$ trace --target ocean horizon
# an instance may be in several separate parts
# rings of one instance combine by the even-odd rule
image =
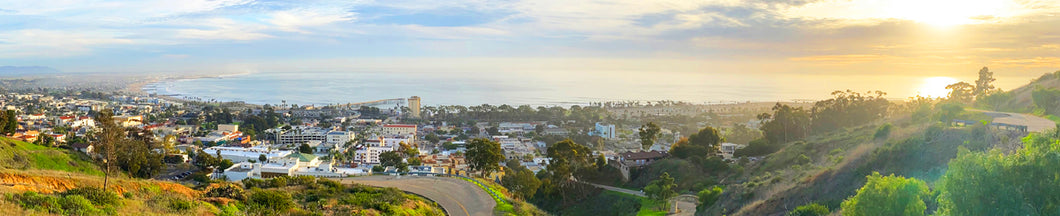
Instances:
[[[584,105],[595,102],[622,101],[653,101],[668,100],[702,104],[753,102],[784,102],[828,99],[832,91],[849,89],[858,92],[881,90],[889,94],[885,97],[899,100],[923,94],[926,77],[913,76],[861,75],[852,76],[832,75],[791,75],[757,76],[746,74],[718,73],[657,73],[637,71],[537,71],[496,73],[488,72],[433,73],[427,72],[358,71],[354,72],[270,72],[248,73],[202,78],[165,80],[145,85],[142,89],[148,93],[196,100],[241,101],[252,104],[275,104],[330,105],[419,96],[424,106],[445,105],[466,105],[497,104],[547,106]]]

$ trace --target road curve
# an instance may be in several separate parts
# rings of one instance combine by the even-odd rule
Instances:
[[[354,183],[380,187],[392,187],[420,195],[428,198],[438,203],[445,210],[448,215],[455,216],[488,216],[493,214],[493,210],[496,204],[492,197],[476,185],[461,179],[441,177],[399,176],[377,176],[341,178],[341,182],[346,183]]]
[[[1001,123],[1027,126],[1028,132],[1040,132],[1054,128],[1057,126],[1055,122],[1044,118],[1028,114],[1014,113],[1001,112],[983,111],[984,114],[993,117],[993,123]]]

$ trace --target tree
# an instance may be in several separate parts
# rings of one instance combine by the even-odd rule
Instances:
[[[957,83],[951,84],[945,87],[951,91],[948,96],[948,100],[967,104],[971,102],[974,98],[975,94],[974,95],[975,86],[965,82],[959,82]]]
[[[501,184],[516,196],[524,200],[528,200],[533,197],[536,192],[541,185],[541,181],[537,178],[533,172],[515,161],[515,163],[509,162],[507,165],[509,173],[502,177]]]
[[[867,92],[863,94],[849,90],[844,91],[835,91],[831,94],[835,97],[830,99],[816,102],[810,112],[811,126],[812,132],[819,134],[856,126],[872,122],[885,117],[890,103],[883,97],[887,94],[881,91]]]
[[[499,163],[504,159],[503,153],[499,143],[488,139],[478,138],[470,141],[467,145],[467,159],[469,168],[482,172],[482,176],[487,176],[492,172],[499,169],[500,167]]]
[[[649,122],[639,128],[639,132],[638,133],[640,137],[643,149],[648,149],[654,144],[655,140],[660,132],[661,132],[661,128],[653,122]]]
[[[298,149],[299,152],[301,153],[308,154],[312,154],[313,152],[313,148],[307,144],[301,144]]]
[[[7,119],[4,123],[6,124],[2,125],[1,124],[3,131],[2,129],[3,134],[9,134],[13,133],[17,130],[18,126],[17,117],[16,112],[13,110],[6,110],[4,113]],[[106,111],[108,110],[103,110]]]
[[[922,181],[912,178],[897,177],[893,175],[887,176],[883,176],[874,171],[873,175],[867,176],[868,181],[863,187],[859,189],[855,195],[842,202],[841,206],[843,215],[859,216],[872,215],[925,215],[926,205],[924,200],[929,198],[930,193],[927,185]]]
[[[801,206],[800,206],[790,212],[787,213],[786,216],[826,216],[830,214],[830,210],[825,206],[816,203],[813,203]]]
[[[993,76],[993,72],[989,71],[988,67],[983,67],[978,74],[978,78],[975,82],[975,86],[973,94],[977,97],[984,95],[994,88],[994,87],[991,83],[996,80]]]
[[[425,136],[425,139],[431,143],[432,144],[437,144],[440,140],[439,136],[438,135],[433,133],[430,133]]]
[[[939,192],[939,215],[1056,215],[1060,210],[1060,179],[1055,178],[1060,175],[1060,171],[1055,167],[1060,166],[1060,139],[1060,131],[1053,130],[1040,133],[1033,133],[1023,139],[1024,148],[1007,155],[1000,151],[982,152],[973,152],[963,148],[959,150],[958,156],[950,161],[948,170],[936,184]]]
[[[722,188],[718,186],[714,186],[714,187],[702,190],[697,193],[697,197],[699,202],[698,208],[701,209],[705,209],[705,208],[713,205],[720,197],[723,192]]]
[[[260,154],[258,157],[258,161],[262,162],[263,163],[268,162],[268,157],[264,154]]]
[[[379,157],[380,162],[382,166],[395,166],[402,162],[402,159],[401,154],[395,151],[389,151],[380,154]]]
[[[546,168],[551,174],[554,179],[554,183],[563,185],[569,182],[574,172],[582,168],[592,166],[591,150],[587,147],[576,143],[568,138],[566,140],[555,143],[547,149],[546,154],[550,159]]]
[[[653,181],[643,189],[645,194],[651,199],[659,203],[664,203],[677,195],[675,188],[678,186],[674,183],[674,179],[670,176],[668,172],[664,172],[659,178]],[[667,204],[667,209],[669,206]]]
[[[727,142],[742,144],[746,144],[754,140],[762,137],[762,133],[756,129],[748,127],[743,124],[737,123],[729,130],[727,130],[724,137]]]
[[[105,168],[104,172],[105,176],[103,188],[106,191],[109,181],[109,175],[111,171],[112,164],[116,161],[116,149],[117,143],[123,139],[124,131],[113,121],[113,112],[109,109],[104,109],[96,116],[95,121],[101,124],[100,128],[101,132],[97,134],[95,146],[99,149],[103,157],[102,161]],[[12,114],[13,112],[9,110],[7,114]]]
[[[676,157],[685,159],[693,157],[701,157],[705,158],[717,153],[719,150],[720,144],[723,140],[720,136],[717,129],[708,126],[700,130],[700,131],[686,139],[681,139],[671,147],[671,153]]]
[[[764,138],[771,143],[780,144],[802,139],[807,136],[809,131],[810,117],[809,113],[802,109],[778,103],[771,109],[775,112],[773,114],[765,113],[759,115],[757,118],[763,122],[760,129],[763,133]]]

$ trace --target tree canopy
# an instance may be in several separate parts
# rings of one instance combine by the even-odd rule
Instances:
[[[925,182],[912,178],[897,177],[893,175],[887,176],[883,176],[874,171],[873,175],[867,176],[868,182],[856,192],[858,193],[841,203],[842,215],[857,216],[872,216],[877,215],[881,216],[894,215],[925,215],[926,206],[925,199],[930,199],[930,194],[928,186]]]
[[[643,148],[646,149],[650,148],[654,144],[655,140],[660,132],[661,132],[661,128],[653,122],[650,122],[639,128],[638,134]]]
[[[485,138],[476,138],[467,143],[467,158],[469,169],[481,171],[483,176],[487,176],[494,171],[499,170],[500,166],[500,162],[504,159],[503,153],[499,143]]]

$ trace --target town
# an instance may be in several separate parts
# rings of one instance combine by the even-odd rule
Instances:
[[[624,164],[618,167],[641,166],[666,157],[671,144],[678,141],[682,132],[668,130],[660,136],[672,141],[642,147],[635,133],[637,125],[620,127],[608,122],[582,122],[572,119],[559,122],[533,121],[511,116],[492,117],[496,121],[476,122],[456,118],[454,114],[505,113],[525,112],[531,115],[565,111],[560,107],[531,109],[527,106],[515,108],[506,105],[474,109],[498,109],[478,111],[456,106],[422,107],[419,96],[339,106],[301,106],[288,104],[256,106],[239,103],[202,102],[165,97],[94,93],[87,92],[70,95],[21,94],[11,93],[0,96],[0,105],[14,121],[8,123],[14,126],[7,134],[10,138],[43,145],[72,149],[97,158],[101,158],[93,135],[99,132],[98,114],[112,111],[114,123],[118,126],[148,132],[158,145],[152,151],[164,154],[165,168],[151,177],[164,180],[206,182],[210,179],[238,181],[248,178],[259,179],[281,176],[339,177],[380,174],[449,175],[478,175],[478,171],[469,168],[466,156],[468,142],[479,137],[499,143],[506,160],[516,159],[535,173],[543,169],[550,159],[544,156],[549,144],[571,137],[582,143],[590,143],[594,149],[593,154]],[[672,105],[658,109],[633,104],[601,103],[596,108],[609,107],[618,115],[610,115],[614,122],[629,122],[629,118],[681,113],[692,115],[709,112],[703,108],[674,109]],[[197,154],[217,157],[228,164],[207,171],[194,166]],[[745,144],[723,143],[721,151],[725,158],[731,158],[734,151]],[[705,126],[711,117],[705,115],[701,122],[692,122],[692,132],[698,127]],[[504,172],[494,172],[487,178],[499,181]],[[582,113],[603,112],[587,106]],[[755,127],[758,122],[750,120],[747,127]],[[623,177],[629,179],[628,169]]]

